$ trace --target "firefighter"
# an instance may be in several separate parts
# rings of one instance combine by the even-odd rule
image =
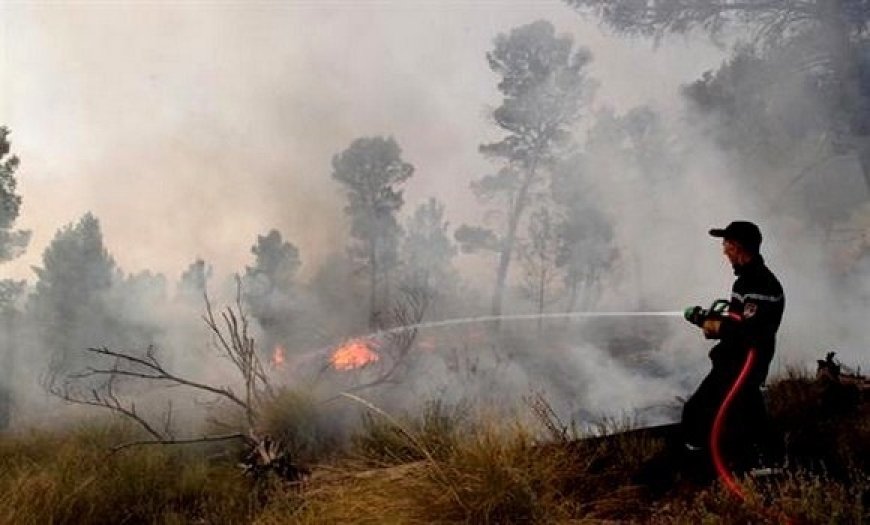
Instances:
[[[705,337],[719,341],[709,353],[713,368],[684,405],[681,424],[681,435],[686,451],[693,453],[708,454],[713,423],[719,409],[741,372],[751,349],[755,352],[755,361],[727,413],[725,425],[729,455],[737,468],[750,468],[760,454],[775,456],[780,452],[770,428],[761,391],[775,350],[776,334],[781,322],[785,304],[784,292],[779,281],[766,265],[760,251],[762,236],[757,225],[746,221],[734,221],[723,229],[710,229],[709,234],[722,240],[723,251],[733,268],[736,276],[727,310],[721,314],[686,317],[701,328]]]

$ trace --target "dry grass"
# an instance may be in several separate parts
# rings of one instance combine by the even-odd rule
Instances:
[[[830,479],[823,475],[804,471],[794,471],[781,478],[766,483],[743,479],[741,484],[746,494],[746,501],[740,501],[718,484],[710,488],[682,495],[660,504],[649,520],[654,524],[685,525],[701,523],[720,524],[740,523],[769,524],[789,523],[810,524],[822,523],[859,525],[870,521],[870,509],[867,505],[870,494],[870,483],[865,474],[854,472],[853,480],[845,483]]]
[[[587,445],[574,442],[542,443],[540,439],[553,426],[539,420],[537,425],[526,422],[523,418],[488,415],[469,418],[467,411],[430,403],[418,418],[406,416],[397,421],[375,415],[364,420],[363,432],[354,437],[354,461],[345,461],[327,473],[316,476],[306,492],[304,510],[293,517],[303,523],[551,523],[611,519],[643,514],[648,502],[641,497],[642,489],[629,483],[633,470],[661,449],[663,443],[648,436],[621,436]],[[622,428],[627,423],[610,421],[602,424],[601,431],[610,433]],[[273,517],[269,523],[280,522],[281,517]]]
[[[335,414],[329,410],[335,406],[319,404],[312,395],[296,390],[282,389],[274,400],[261,408],[260,415],[262,428],[288,450],[294,460],[303,464],[308,464],[324,460],[335,453],[341,441],[341,437],[338,431],[339,425],[335,424]]]
[[[211,523],[237,523],[245,520],[254,508],[250,488],[232,465],[211,465],[193,451],[149,447],[125,451],[111,456],[106,451],[112,445],[129,437],[129,430],[117,425],[95,423],[61,434],[42,432],[0,440],[0,523],[17,524],[73,523],[80,524],[129,523],[188,523],[199,520]]]
[[[563,496],[577,474],[563,449],[540,447],[529,430],[518,423],[504,425],[478,424],[474,430],[454,439],[452,447],[443,449],[438,458],[430,453],[429,458],[398,466],[365,470],[364,464],[344,465],[337,471],[313,481],[306,497],[306,508],[297,518],[302,523],[332,523],[341,522],[364,523],[526,523],[531,522],[550,523],[571,517],[573,504]]]
[[[407,413],[393,422],[379,413],[367,412],[363,414],[361,429],[351,437],[350,455],[372,466],[385,466],[401,464],[426,459],[427,454],[434,458],[443,459],[453,452],[463,434],[468,432],[472,426],[469,407],[465,404],[448,405],[437,399],[424,404],[419,415]]]
[[[264,412],[264,423],[276,436],[292,446],[296,454],[331,462],[315,466],[313,476],[302,489],[271,479],[256,485],[243,477],[231,458],[213,459],[214,445],[193,448],[142,447],[107,456],[106,449],[131,437],[130,429],[117,424],[90,424],[58,433],[42,431],[16,437],[0,437],[0,524],[77,523],[235,523],[277,524],[390,523],[650,523],[667,524],[712,523],[781,523],[786,515],[797,523],[870,523],[870,475],[870,418],[865,407],[825,411],[830,395],[805,377],[795,374],[772,385],[772,405],[775,422],[791,436],[801,467],[766,483],[742,480],[747,499],[742,502],[716,483],[711,486],[692,485],[678,475],[652,482],[638,474],[651,465],[673,469],[672,465],[655,461],[663,456],[664,440],[656,434],[631,431],[631,422],[613,420],[604,422],[598,431],[611,437],[575,441],[565,436],[558,422],[535,420],[516,416],[473,414],[468,406],[448,406],[435,402],[425,405],[417,416],[406,414],[395,419],[376,413],[366,416],[356,434],[342,446],[330,429],[329,418],[303,395],[287,393]]]

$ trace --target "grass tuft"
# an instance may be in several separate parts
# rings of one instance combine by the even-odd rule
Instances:
[[[314,397],[306,393],[294,390],[284,389],[278,393],[275,399],[263,407],[260,414],[262,427],[272,438],[280,442],[290,453],[293,460],[305,464],[317,462],[336,454],[340,447],[341,437],[328,406],[318,403]]]
[[[213,523],[238,523],[251,515],[250,486],[233,465],[209,465],[193,450],[168,449],[164,447],[141,447],[110,455],[106,452],[110,446],[134,436],[128,426],[112,423],[92,423],[65,434],[41,432],[0,440],[0,523],[32,524],[53,523],[99,524],[113,523],[189,522],[198,520]]]
[[[363,412],[360,431],[351,437],[351,454],[373,466],[394,465],[426,459],[428,453],[432,458],[443,459],[453,451],[462,435],[471,425],[469,406],[463,403],[449,405],[437,399],[424,404],[419,415],[406,414],[398,419],[399,426],[379,413]]]

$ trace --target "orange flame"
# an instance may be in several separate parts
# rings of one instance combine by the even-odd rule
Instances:
[[[271,362],[272,366],[276,368],[280,368],[284,364],[285,360],[285,351],[283,347],[279,345],[276,345],[273,351]]]
[[[379,360],[380,356],[372,350],[365,341],[358,339],[352,339],[341,346],[332,354],[330,361],[336,370],[349,370],[361,367]]]

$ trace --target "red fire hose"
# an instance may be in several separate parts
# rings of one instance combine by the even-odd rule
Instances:
[[[756,352],[754,348],[750,348],[744,365],[720,406],[713,424],[710,440],[711,455],[717,475],[728,490],[742,501],[746,500],[745,494],[724,462],[720,448],[720,440],[727,412],[746,380],[756,359]],[[795,521],[786,515],[773,513],[766,509],[761,509],[761,512],[771,518],[790,525]]]
[[[715,469],[719,478],[731,492],[744,501],[745,496],[722,458],[720,447],[720,440],[727,412],[733,401],[745,382],[755,360],[756,353],[754,348],[750,348],[745,362],[742,369],[727,394],[719,408],[713,424],[710,441],[710,449]]]

